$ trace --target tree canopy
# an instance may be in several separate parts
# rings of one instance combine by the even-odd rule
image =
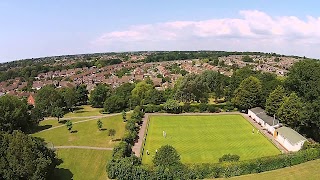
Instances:
[[[14,130],[21,130],[25,132],[28,130],[30,130],[33,126],[38,124],[37,120],[35,121],[31,118],[29,112],[28,114],[28,109],[27,104],[20,100],[16,97],[14,96],[6,95],[1,97],[0,98],[0,131],[12,132]]]
[[[52,173],[56,165],[55,153],[51,150],[46,147],[44,141],[34,137],[26,135],[23,132],[15,131],[11,134],[0,132],[0,179],[29,179],[36,180],[41,179],[43,180],[48,178]]]
[[[258,79],[255,77],[251,76],[242,81],[238,88],[235,91],[234,96],[233,103],[241,109],[249,109],[258,106],[261,100],[262,86],[262,85],[259,79]]]
[[[278,86],[273,92],[272,91],[266,101],[266,105],[265,109],[268,115],[272,116],[276,114],[281,105],[286,94],[285,95],[285,90],[282,86]]]
[[[178,165],[181,163],[180,160],[180,156],[174,147],[173,147],[169,145],[165,145],[160,147],[153,160],[154,165],[157,166],[162,166],[166,167]]]
[[[111,90],[110,86],[103,84],[98,84],[95,89],[91,91],[90,96],[90,102],[93,107],[98,108],[102,108],[106,99],[111,96]]]

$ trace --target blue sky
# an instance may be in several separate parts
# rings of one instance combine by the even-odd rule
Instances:
[[[88,1],[80,0],[57,0],[53,1],[33,0],[25,1],[19,0],[1,0],[0,5],[0,62],[10,61],[18,59],[67,54],[116,51],[153,50],[225,50],[274,52],[320,58],[320,20],[319,1],[311,1],[267,0],[255,1],[243,0],[239,1],[233,0],[216,1],[210,0],[161,0],[156,1],[146,0],[99,0],[92,0]]]

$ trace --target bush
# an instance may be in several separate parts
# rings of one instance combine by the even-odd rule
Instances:
[[[219,162],[234,162],[239,161],[240,157],[241,156],[236,155],[227,154],[223,155],[220,159],[219,157]]]
[[[207,104],[203,103],[201,103],[200,102],[199,107],[200,112],[204,112],[207,111]]]
[[[207,108],[207,111],[211,113],[220,112],[220,109],[214,105],[213,104],[209,104]]]

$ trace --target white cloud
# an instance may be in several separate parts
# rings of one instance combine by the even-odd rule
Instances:
[[[240,18],[230,18],[212,19],[201,21],[178,21],[150,24],[132,26],[120,31],[107,32],[92,42],[93,47],[101,51],[123,51],[146,50],[197,50],[201,49],[210,50],[226,50],[249,51],[258,51],[275,52],[289,54],[310,56],[320,58],[320,52],[317,47],[320,45],[320,17],[307,16],[305,20],[299,18],[294,16],[284,16],[274,17],[260,11],[254,10],[239,11]]]

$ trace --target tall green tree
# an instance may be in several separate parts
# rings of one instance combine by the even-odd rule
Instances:
[[[133,89],[131,93],[132,93],[132,97],[137,104],[138,105],[142,105],[146,104],[147,98],[151,97],[150,95],[154,89],[153,85],[149,84],[145,81],[144,81],[137,83],[137,84],[134,89]]]
[[[213,71],[206,71],[201,74],[202,83],[204,83],[208,86],[209,92],[213,92],[215,95],[215,97],[216,99],[221,98],[224,96],[224,91],[226,87],[226,85],[227,77],[223,75],[219,72]]]
[[[25,134],[19,131],[13,131],[13,133],[5,133],[0,131],[0,179],[12,180],[13,179],[30,179],[34,180],[39,179],[48,179],[53,173],[55,167],[57,163],[55,156],[55,154],[52,150],[47,148],[43,140]]]
[[[63,109],[60,107],[55,107],[53,110],[51,115],[54,117],[55,117],[58,119],[58,123],[61,117],[62,119],[64,115]]]
[[[110,113],[119,112],[124,109],[126,108],[125,99],[121,96],[115,94],[111,96],[106,99],[104,103],[104,111]]]
[[[261,100],[262,86],[262,85],[259,79],[258,79],[255,77],[251,76],[242,81],[238,88],[235,91],[233,100],[232,100],[235,105],[241,109],[249,109],[258,106]]]
[[[62,90],[62,94],[65,104],[66,108],[70,111],[72,112],[73,111],[73,107],[76,105],[77,101],[77,94],[75,89],[73,88],[65,88]]]
[[[77,102],[79,105],[83,105],[87,104],[88,99],[88,95],[89,93],[87,89],[87,86],[84,84],[82,84],[76,87],[76,89]]]
[[[21,130],[25,132],[29,130],[34,126],[38,124],[38,120],[32,120],[28,112],[28,109],[27,104],[20,100],[16,97],[14,96],[7,95],[0,97],[0,131],[12,132],[14,130]]]
[[[53,109],[56,107],[64,107],[64,103],[62,94],[58,91],[56,90],[54,86],[48,85],[46,86],[45,86],[39,90],[36,96],[35,103],[36,103],[36,107],[40,109],[43,112],[44,116],[48,116],[52,114]]]
[[[304,60],[296,63],[292,66],[289,72],[285,82],[286,87],[290,90],[296,92],[298,96],[302,98],[306,101],[310,101],[311,102],[319,98],[320,96],[320,62],[315,60]]]
[[[167,167],[179,165],[181,163],[180,160],[180,156],[174,147],[173,147],[169,145],[164,145],[166,146],[161,146],[158,151],[155,155],[153,161],[154,165],[157,166],[162,166]]]
[[[206,103],[208,100],[208,94],[209,90],[207,85],[201,80],[201,76],[199,75],[192,74],[188,74],[181,79],[177,81],[174,88],[175,90],[175,98],[183,102],[189,102],[193,101],[202,102]]]
[[[100,84],[96,86],[94,90],[91,91],[90,96],[90,102],[93,107],[98,108],[102,108],[106,99],[111,96],[111,90],[110,86],[104,84]]]
[[[303,104],[300,99],[297,95],[296,93],[291,93],[289,97],[285,97],[283,102],[277,112],[277,116],[281,123],[285,124],[293,128],[299,128],[299,125],[301,125],[301,120],[303,111]]]
[[[265,109],[268,115],[272,116],[275,115],[283,102],[284,97],[286,96],[285,91],[285,90],[282,86],[278,86],[274,91],[270,93],[269,97],[267,98],[266,103]]]

